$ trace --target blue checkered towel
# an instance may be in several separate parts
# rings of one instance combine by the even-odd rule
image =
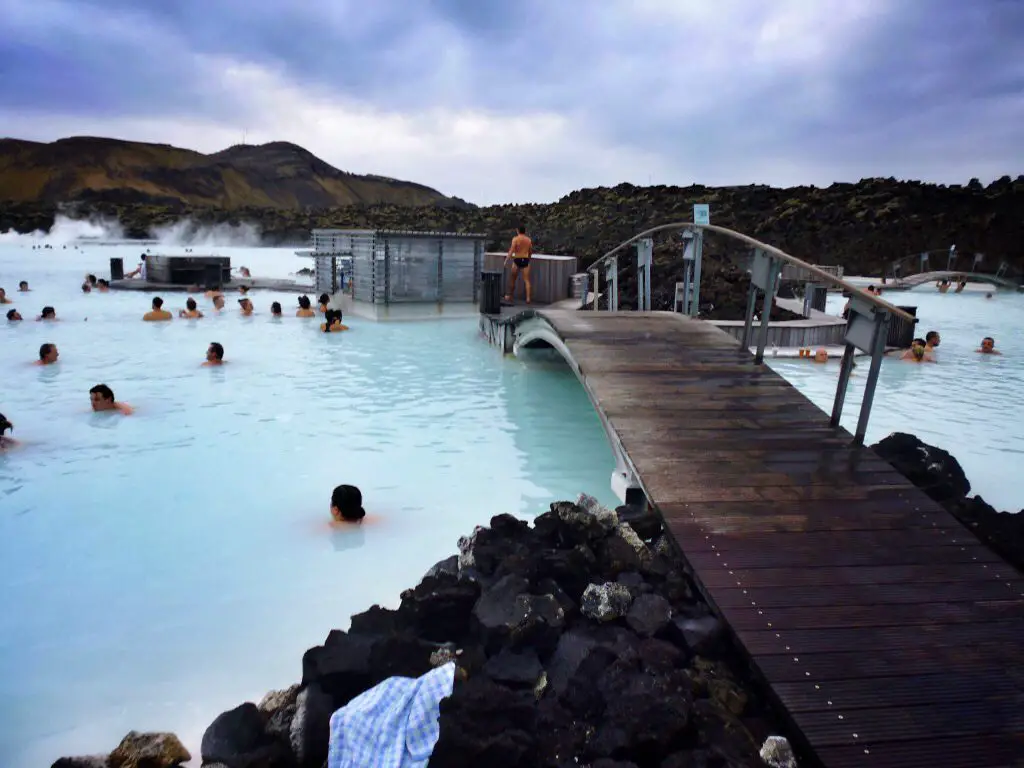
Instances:
[[[439,737],[439,708],[441,700],[452,694],[456,664],[450,662],[417,678],[391,677],[352,700],[331,716],[328,768],[425,768]]]

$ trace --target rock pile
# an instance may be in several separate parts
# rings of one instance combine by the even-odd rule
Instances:
[[[429,764],[434,768],[579,768],[674,768],[762,766],[758,748],[770,731],[755,699],[730,661],[735,659],[720,625],[700,598],[665,539],[655,517],[632,514],[632,525],[583,496],[578,504],[560,501],[530,523],[501,514],[459,542],[459,553],[433,566],[417,587],[405,591],[396,611],[375,606],[353,617],[348,631],[332,631],[324,643],[304,653],[301,684],[221,714],[206,731],[201,746],[203,765],[230,768],[322,768],[327,757],[330,714],[367,689],[393,675],[415,677],[453,659],[458,666],[453,694],[442,702],[439,740]]]
[[[971,485],[958,461],[947,451],[925,443],[913,435],[905,433],[893,433],[873,446],[874,450],[918,487],[956,517],[993,551],[1024,573],[1024,509],[1017,513],[999,512],[978,495],[970,497]]]

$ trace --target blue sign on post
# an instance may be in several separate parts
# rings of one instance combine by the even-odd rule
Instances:
[[[710,215],[709,204],[695,204],[693,207],[693,219],[695,224],[704,225],[710,225]]]

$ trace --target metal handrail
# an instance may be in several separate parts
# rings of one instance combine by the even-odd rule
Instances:
[[[666,224],[654,227],[638,234],[620,244],[603,255],[586,269],[591,270],[609,260],[626,247],[644,238],[663,231],[687,228],[697,228],[732,237],[764,252],[786,263],[805,269],[821,281],[839,287],[866,303],[883,310],[894,316],[913,323],[917,320],[914,316],[884,300],[859,288],[775,247],[731,229],[711,224],[697,224],[691,221]]]

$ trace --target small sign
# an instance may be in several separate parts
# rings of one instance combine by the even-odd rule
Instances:
[[[704,225],[710,225],[710,209],[709,204],[695,204],[693,208],[693,219],[695,224]]]

